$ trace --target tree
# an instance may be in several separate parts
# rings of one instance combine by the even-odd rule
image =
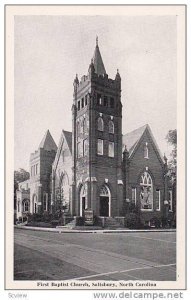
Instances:
[[[177,130],[175,129],[173,130],[169,130],[169,131],[166,137],[167,142],[172,146],[171,157],[171,158],[168,163],[168,169],[169,179],[169,183],[171,184],[173,200],[173,222],[175,227],[176,225],[176,186],[177,168]]]
[[[176,181],[177,163],[177,130],[175,129],[173,130],[169,130],[167,136],[166,134],[166,139],[169,145],[170,144],[172,146],[172,150],[170,155],[171,157],[171,158],[168,163],[169,172],[170,178],[172,182]]]
[[[18,189],[18,185],[21,181],[22,182],[26,180],[29,179],[30,175],[29,172],[28,172],[25,170],[21,168],[20,169],[16,171],[15,169],[14,174],[14,209],[16,209],[16,190]]]

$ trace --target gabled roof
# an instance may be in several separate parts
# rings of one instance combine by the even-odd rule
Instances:
[[[95,73],[99,75],[103,75],[107,73],[106,72],[103,62],[99,48],[98,43],[98,38],[96,38],[96,46],[93,57],[93,62],[95,70]]]
[[[68,146],[69,150],[72,156],[72,132],[67,131],[63,130],[62,129],[60,140],[58,145],[58,149],[53,164],[54,169],[56,169],[58,164],[58,162],[60,158],[61,153],[62,153],[64,142],[65,139]]]
[[[67,131],[63,130],[63,132],[65,136],[67,142],[71,153],[72,153],[72,132]]]
[[[162,162],[164,162],[164,159],[159,148],[155,139],[153,135],[149,125],[147,124],[143,126],[135,130],[124,135],[123,136],[123,147],[125,147],[125,145],[129,153],[129,157],[131,157],[133,154],[136,148],[136,147],[141,139],[146,129],[149,133],[152,139],[152,140]]]
[[[49,130],[47,130],[39,146],[39,149],[42,148],[47,151],[53,151],[51,150],[57,151],[57,146],[52,137]]]
[[[145,130],[147,126],[148,125],[143,125],[145,126],[139,127],[139,128],[124,135],[123,136],[123,144],[124,148],[126,146],[127,151],[128,149],[129,155],[130,157],[135,147],[139,141]]]

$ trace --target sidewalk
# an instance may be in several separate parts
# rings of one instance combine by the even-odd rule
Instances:
[[[97,226],[94,230],[92,227],[88,229],[88,226],[81,226],[75,229],[61,228],[48,228],[36,227],[32,227],[20,225],[14,225],[15,228],[26,230],[41,231],[49,232],[64,233],[98,233],[102,234],[107,233],[124,233],[147,232],[176,232],[176,229],[133,229],[129,229],[121,228],[113,230],[114,229],[104,229],[102,228],[98,229]]]

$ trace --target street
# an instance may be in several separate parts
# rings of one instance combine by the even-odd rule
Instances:
[[[176,280],[176,232],[151,232],[101,233],[61,233],[24,230],[15,228],[14,261],[14,280],[67,280],[71,279],[82,280],[126,280],[143,280],[166,281]]]

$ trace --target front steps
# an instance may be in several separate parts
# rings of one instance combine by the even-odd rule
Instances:
[[[122,221],[123,218],[105,217],[98,217],[98,224],[94,224],[93,226],[85,225],[81,224],[80,226],[78,223],[78,217],[74,217],[73,220],[72,220],[65,225],[63,226],[58,226],[55,228],[66,229],[77,229],[82,230],[87,229],[87,230],[91,228],[92,229],[104,229],[102,228],[114,230],[124,228],[124,225]]]
[[[104,228],[111,229],[117,229],[122,227],[118,220],[114,219],[116,218],[110,217],[104,217]]]

